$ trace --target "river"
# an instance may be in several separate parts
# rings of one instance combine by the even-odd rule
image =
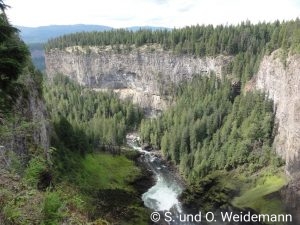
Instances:
[[[174,175],[169,169],[162,161],[162,160],[153,153],[145,150],[138,146],[138,136],[131,134],[127,136],[127,142],[133,149],[138,151],[142,153],[140,159],[147,168],[152,171],[155,177],[156,181],[155,185],[142,195],[142,199],[145,206],[149,208],[155,212],[159,212],[162,219],[165,223],[156,223],[159,224],[180,225],[184,225],[205,224],[203,223],[194,223],[186,221],[181,221],[185,218],[179,218],[180,214],[184,215],[185,213],[178,198],[178,197],[182,192],[184,188],[182,183]],[[219,223],[210,223],[214,225]]]
[[[234,222],[234,223],[222,220],[221,214],[225,212],[220,211],[216,212],[200,213],[192,215],[184,211],[178,198],[184,189],[184,187],[182,183],[164,163],[161,158],[156,156],[153,152],[145,151],[138,145],[139,141],[139,137],[135,134],[128,134],[126,138],[127,140],[127,144],[137,151],[141,153],[140,159],[147,168],[152,171],[155,177],[156,181],[155,185],[148,189],[142,196],[143,204],[155,213],[159,214],[160,220],[154,222],[158,225],[208,225],[225,225],[229,224],[240,225],[245,225],[245,222]],[[248,225],[257,225],[262,224],[257,222],[247,222]],[[229,213],[241,214],[240,210],[235,211],[229,210]],[[157,220],[157,215],[152,219]]]

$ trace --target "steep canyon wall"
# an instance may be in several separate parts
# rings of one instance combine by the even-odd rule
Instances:
[[[276,112],[276,122],[277,132],[274,141],[274,145],[277,152],[280,155],[285,159],[286,165],[286,173],[290,176],[291,180],[287,186],[281,191],[282,196],[288,211],[293,213],[293,222],[300,223],[300,55],[291,55],[286,58],[283,58],[280,50],[274,52],[269,56],[265,56],[261,63],[258,74],[253,79],[255,88],[261,90],[265,91],[269,98],[273,99]]]
[[[55,49],[46,52],[46,70],[47,74],[50,78],[59,73],[64,74],[83,85],[99,90],[112,90],[119,94],[121,98],[129,98],[143,107],[147,109],[163,110],[168,106],[168,97],[171,93],[173,87],[184,80],[188,80],[197,75],[206,75],[213,72],[219,75],[223,74],[224,67],[232,60],[232,57],[219,56],[214,58],[210,57],[199,58],[191,55],[177,55],[169,51],[164,51],[159,45],[149,45],[135,48],[125,53],[123,48],[121,52],[111,47],[78,47],[80,46],[69,47],[63,50]],[[286,59],[282,59],[279,49],[270,55],[263,58],[258,72],[254,77],[252,81],[252,86],[256,89],[264,91],[269,97],[274,100],[274,107],[276,114],[277,133],[274,142],[277,153],[285,159],[287,171],[292,177],[300,176],[300,79],[300,56],[296,55],[290,56]]]
[[[129,98],[146,109],[163,110],[169,105],[168,98],[172,92],[172,87],[185,80],[189,80],[196,75],[206,75],[212,72],[222,76],[225,67],[232,59],[232,57],[219,56],[214,58],[210,57],[200,58],[188,55],[176,55],[169,51],[165,51],[158,46],[145,46],[123,53],[124,49],[120,52],[110,47],[92,47],[84,48],[76,46],[62,50],[52,49],[46,53],[46,71],[50,79],[57,73],[65,74],[81,84],[99,90],[112,90],[119,94],[121,98]],[[274,144],[277,152],[286,162],[286,170],[292,179],[287,188],[283,191],[285,199],[291,210],[295,210],[295,216],[299,212],[300,208],[296,203],[300,198],[300,83],[300,55],[291,55],[284,59],[279,49],[270,55],[263,58],[258,72],[250,82],[253,89],[264,91],[269,98],[273,99],[276,112],[276,133]]]
[[[258,74],[254,78],[255,88],[261,90],[265,91],[269,98],[273,99],[274,103],[274,107],[276,114],[277,132],[274,143],[277,153],[286,159],[287,167],[287,171],[291,176],[295,177],[300,175],[300,65],[300,55],[294,55],[290,56],[285,60],[281,56],[280,50],[274,52],[269,56],[265,56],[261,63]]]
[[[56,74],[61,73],[67,75],[81,84],[99,90],[104,90],[111,89],[118,93],[121,98],[129,98],[144,108],[159,110],[165,109],[168,104],[168,98],[173,90],[172,87],[184,80],[190,79],[196,74],[207,74],[212,71],[218,74],[222,73],[223,66],[229,62],[231,57],[220,56],[215,58],[205,57],[207,58],[201,58],[185,55],[176,55],[169,51],[165,51],[158,46],[152,45],[136,48],[126,53],[119,52],[109,47],[90,47],[84,48],[76,46],[67,48],[63,50],[53,49],[46,53],[46,72],[50,78]]]

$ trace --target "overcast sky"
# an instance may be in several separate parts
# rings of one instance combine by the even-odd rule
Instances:
[[[247,19],[255,23],[259,21],[273,21],[277,19],[282,20],[294,19],[300,16],[300,0],[85,0],[81,1],[73,0],[4,0],[5,3],[12,7],[7,10],[7,14],[13,25],[34,26],[76,24],[93,24],[110,26],[116,28],[134,26],[145,26],[143,25],[170,27],[181,27],[189,25],[204,24],[236,24]]]

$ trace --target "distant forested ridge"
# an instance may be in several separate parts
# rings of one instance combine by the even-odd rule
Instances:
[[[28,27],[20,26],[16,27],[20,30],[20,35],[24,42],[28,44],[39,43],[43,43],[47,42],[50,38],[52,38],[67,34],[84,31],[88,32],[93,31],[100,31],[109,30],[113,28],[111,27],[99,25],[89,25],[77,24],[75,25],[54,25],[35,27]]]
[[[194,54],[200,56],[209,55],[213,56],[217,54],[225,54],[233,55],[251,50],[253,54],[259,52],[266,47],[270,51],[282,47],[288,47],[299,48],[299,40],[300,36],[299,32],[300,22],[298,18],[296,20],[287,22],[261,23],[254,25],[248,21],[236,26],[231,25],[227,26],[221,25],[215,27],[211,25],[206,26],[202,25],[192,26],[178,29],[166,30],[157,30],[141,29],[135,32],[124,29],[111,30],[102,32],[82,32],[66,35],[56,38],[50,40],[46,46],[47,49],[56,48],[62,48],[70,46],[94,46],[109,45],[126,44],[140,46],[146,44],[156,43],[160,44],[167,50],[171,49],[179,53],[185,53]]]

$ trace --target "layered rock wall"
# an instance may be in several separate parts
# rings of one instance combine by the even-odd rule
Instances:
[[[218,74],[222,73],[223,66],[229,62],[231,57],[220,56],[215,58],[205,57],[207,58],[201,58],[185,55],[176,55],[169,51],[165,51],[158,46],[151,45],[139,47],[125,53],[124,50],[120,52],[110,47],[88,47],[84,48],[76,46],[67,48],[63,50],[53,49],[46,53],[46,72],[50,78],[56,74],[61,73],[67,75],[81,84],[87,86],[100,90],[107,89],[112,89],[119,93],[122,98],[130,98],[135,102],[146,108],[148,107],[160,110],[164,109],[168,103],[166,98],[172,91],[172,86],[177,84],[185,80],[191,79],[196,74],[207,74],[212,71]]]
[[[290,56],[286,59],[282,59],[280,50],[274,52],[269,56],[265,56],[261,63],[258,74],[255,77],[255,85],[256,89],[265,91],[269,98],[273,99],[276,116],[277,132],[274,143],[277,153],[286,160],[286,164],[287,172],[294,177],[299,175],[300,169],[300,65],[300,55],[294,55]]]

